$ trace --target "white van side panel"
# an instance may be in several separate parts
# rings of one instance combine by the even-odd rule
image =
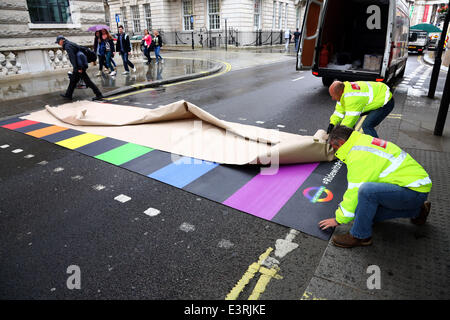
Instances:
[[[385,51],[384,52],[382,67],[381,71],[380,76],[384,78],[386,76],[386,72],[388,67],[391,49],[391,41],[393,34],[393,27],[395,19],[396,5],[396,0],[390,0],[389,3],[389,13],[387,30],[386,35]]]

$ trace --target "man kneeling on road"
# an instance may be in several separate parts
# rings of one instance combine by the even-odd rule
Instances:
[[[73,71],[70,78],[70,82],[65,94],[61,94],[61,96],[67,99],[72,100],[72,95],[75,88],[80,79],[82,79],[86,85],[88,87],[92,89],[96,96],[94,99],[102,99],[103,97],[102,93],[98,88],[91,80],[87,74],[86,71],[88,67],[87,59],[81,51],[80,46],[75,43],[69,41],[60,35],[56,38],[56,42],[67,52],[69,59],[73,67]]]
[[[431,204],[427,199],[432,183],[425,169],[408,154],[393,143],[360,133],[344,126],[337,126],[331,132],[328,139],[330,144],[336,152],[335,156],[347,165],[347,172],[348,187],[335,214],[337,217],[320,221],[319,225],[322,230],[355,220],[349,234],[333,235],[332,240],[333,244],[340,247],[349,248],[357,246],[366,246],[372,244],[372,226],[374,222],[397,218],[411,218],[411,222],[417,225],[424,225],[430,210]]]
[[[336,103],[335,110],[331,116],[327,133],[330,133],[333,127],[340,124],[348,127],[353,128],[361,116],[367,114],[367,116],[362,125],[364,133],[374,137],[378,137],[375,127],[380,124],[383,119],[391,112],[394,107],[394,100],[390,89],[386,84],[379,82],[360,81],[352,82],[348,82],[334,81],[329,88],[329,94]]]

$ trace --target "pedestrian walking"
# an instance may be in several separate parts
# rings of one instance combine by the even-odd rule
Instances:
[[[289,45],[291,37],[291,33],[289,29],[287,29],[284,34],[285,42],[285,50],[287,53],[289,49]]]
[[[104,43],[105,47],[105,53],[106,67],[111,70],[110,76],[115,76],[116,72],[112,64],[112,59],[114,55],[115,49],[115,47],[113,39],[111,35],[106,29],[102,29],[102,39]]]
[[[61,94],[61,96],[67,99],[72,100],[73,91],[81,78],[88,87],[92,89],[96,96],[94,99],[102,99],[103,95],[96,85],[90,79],[86,72],[88,65],[87,58],[81,50],[80,46],[77,44],[67,40],[64,36],[61,35],[56,38],[56,42],[67,52],[69,59],[73,67],[72,76],[71,74],[69,85],[67,89],[65,94]]]
[[[294,34],[295,48],[295,52],[298,52],[299,41],[301,36],[301,32],[299,32],[299,28],[296,28],[296,32],[295,30]]]
[[[119,32],[116,44],[116,50],[122,58],[125,71],[121,74],[129,74],[129,70],[128,65],[132,68],[135,73],[136,69],[133,63],[129,60],[129,56],[131,53],[131,45],[129,35],[124,32],[124,28],[121,24],[118,28]]]
[[[391,112],[395,105],[392,93],[387,85],[381,82],[360,81],[352,82],[348,82],[334,81],[329,88],[329,94],[336,103],[335,110],[330,119],[327,133],[330,133],[334,126],[338,124],[353,128],[361,116],[368,114],[362,125],[364,133],[377,138],[378,136],[375,127],[380,124],[383,119]]]
[[[103,72],[103,69],[106,65],[106,58],[105,53],[106,55],[105,48],[105,43],[102,39],[100,31],[96,31],[95,34],[94,40],[94,44],[93,46],[98,58],[99,72],[95,75],[100,77]]]
[[[158,64],[160,60],[162,64],[163,62],[164,64],[163,59],[160,54],[160,50],[162,46],[162,38],[157,30],[154,30],[154,35],[153,39],[155,48],[155,54],[156,64]]]
[[[146,65],[147,63],[147,65],[151,63],[151,58],[150,53],[154,46],[154,43],[151,35],[147,29],[144,30],[144,35],[143,39],[144,43],[144,54],[147,59]]]
[[[432,182],[428,174],[422,166],[408,154],[393,143],[366,135],[344,126],[336,126],[329,135],[328,141],[336,152],[335,156],[346,164],[348,187],[335,213],[335,218],[326,219],[319,222],[319,227],[323,230],[353,221],[353,225],[348,234],[333,235],[332,240],[333,244],[340,247],[349,248],[357,246],[366,246],[372,244],[372,229],[373,223],[396,218],[410,218],[412,223],[416,225],[424,225],[430,212],[431,204],[427,199],[432,186]]]

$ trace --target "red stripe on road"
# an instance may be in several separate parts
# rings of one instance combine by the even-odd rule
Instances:
[[[16,129],[31,125],[39,123],[39,122],[28,120],[23,120],[25,121],[21,121],[5,125],[2,126],[2,127],[13,130]]]

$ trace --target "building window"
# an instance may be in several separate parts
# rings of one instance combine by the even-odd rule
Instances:
[[[183,30],[193,30],[193,24],[191,21],[191,16],[193,16],[193,11],[192,0],[183,0],[182,4],[183,8]]]
[[[151,11],[150,4],[148,3],[143,5],[144,11],[144,15],[145,19],[146,29],[150,31],[151,29],[152,31],[152,24]]]
[[[300,28],[300,20],[301,8],[302,7],[298,6],[296,8],[296,28]]]
[[[256,29],[260,29],[261,27],[261,0],[254,0],[254,26]]]
[[[281,25],[282,13],[283,4],[280,2],[279,1],[278,12],[278,29],[281,29]]]
[[[220,4],[219,0],[208,0],[208,16],[209,28],[212,30],[216,30],[220,29]]]
[[[141,32],[140,21],[139,5],[135,5],[134,6],[130,6],[131,11],[132,23],[133,29],[133,33],[137,33]]]
[[[28,9],[30,17],[31,23],[54,23],[65,24],[72,23],[71,17],[69,0],[27,0]]]
[[[129,32],[128,27],[128,23],[126,7],[120,7],[121,15],[121,19],[124,29],[125,32]]]
[[[273,1],[273,14],[272,25],[272,29],[275,29],[276,23],[276,16],[277,2],[275,1]]]

